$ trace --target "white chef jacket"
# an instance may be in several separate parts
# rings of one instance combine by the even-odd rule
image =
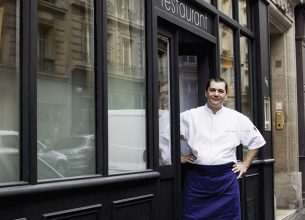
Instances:
[[[260,132],[258,130],[249,119],[249,118],[237,111],[224,107],[223,107],[214,114],[211,109],[205,105],[200,107],[188,110],[180,114],[180,133],[183,139],[186,140],[191,149],[193,154],[197,157],[196,164],[207,165],[214,165],[223,164],[231,162],[237,163],[236,152],[236,147],[241,144],[249,149],[254,149],[262,147],[266,143]]]

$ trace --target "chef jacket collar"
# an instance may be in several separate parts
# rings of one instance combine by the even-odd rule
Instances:
[[[221,114],[221,113],[224,109],[224,108],[223,104],[222,107],[214,114],[212,110],[209,108],[207,104],[204,105],[206,106],[204,106],[206,110],[208,113],[213,115],[217,115]]]

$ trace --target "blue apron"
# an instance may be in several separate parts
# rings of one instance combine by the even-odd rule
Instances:
[[[182,201],[183,205],[183,220],[240,220],[240,201],[239,188],[236,174],[232,171],[233,163],[227,163],[229,164],[217,165],[196,165],[190,164],[187,171],[184,184]]]

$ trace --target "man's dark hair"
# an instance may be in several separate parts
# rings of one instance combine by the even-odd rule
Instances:
[[[212,77],[214,78],[210,78],[207,83],[206,87],[206,91],[208,91],[208,89],[210,86],[211,81],[220,82],[224,82],[225,84],[225,90],[227,94],[228,90],[228,84],[227,83],[223,78],[219,77]]]

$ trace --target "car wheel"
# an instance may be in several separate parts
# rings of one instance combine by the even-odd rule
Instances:
[[[65,163],[61,162],[59,162],[56,166],[56,170],[61,174],[64,176],[68,175],[67,174],[67,165]]]

